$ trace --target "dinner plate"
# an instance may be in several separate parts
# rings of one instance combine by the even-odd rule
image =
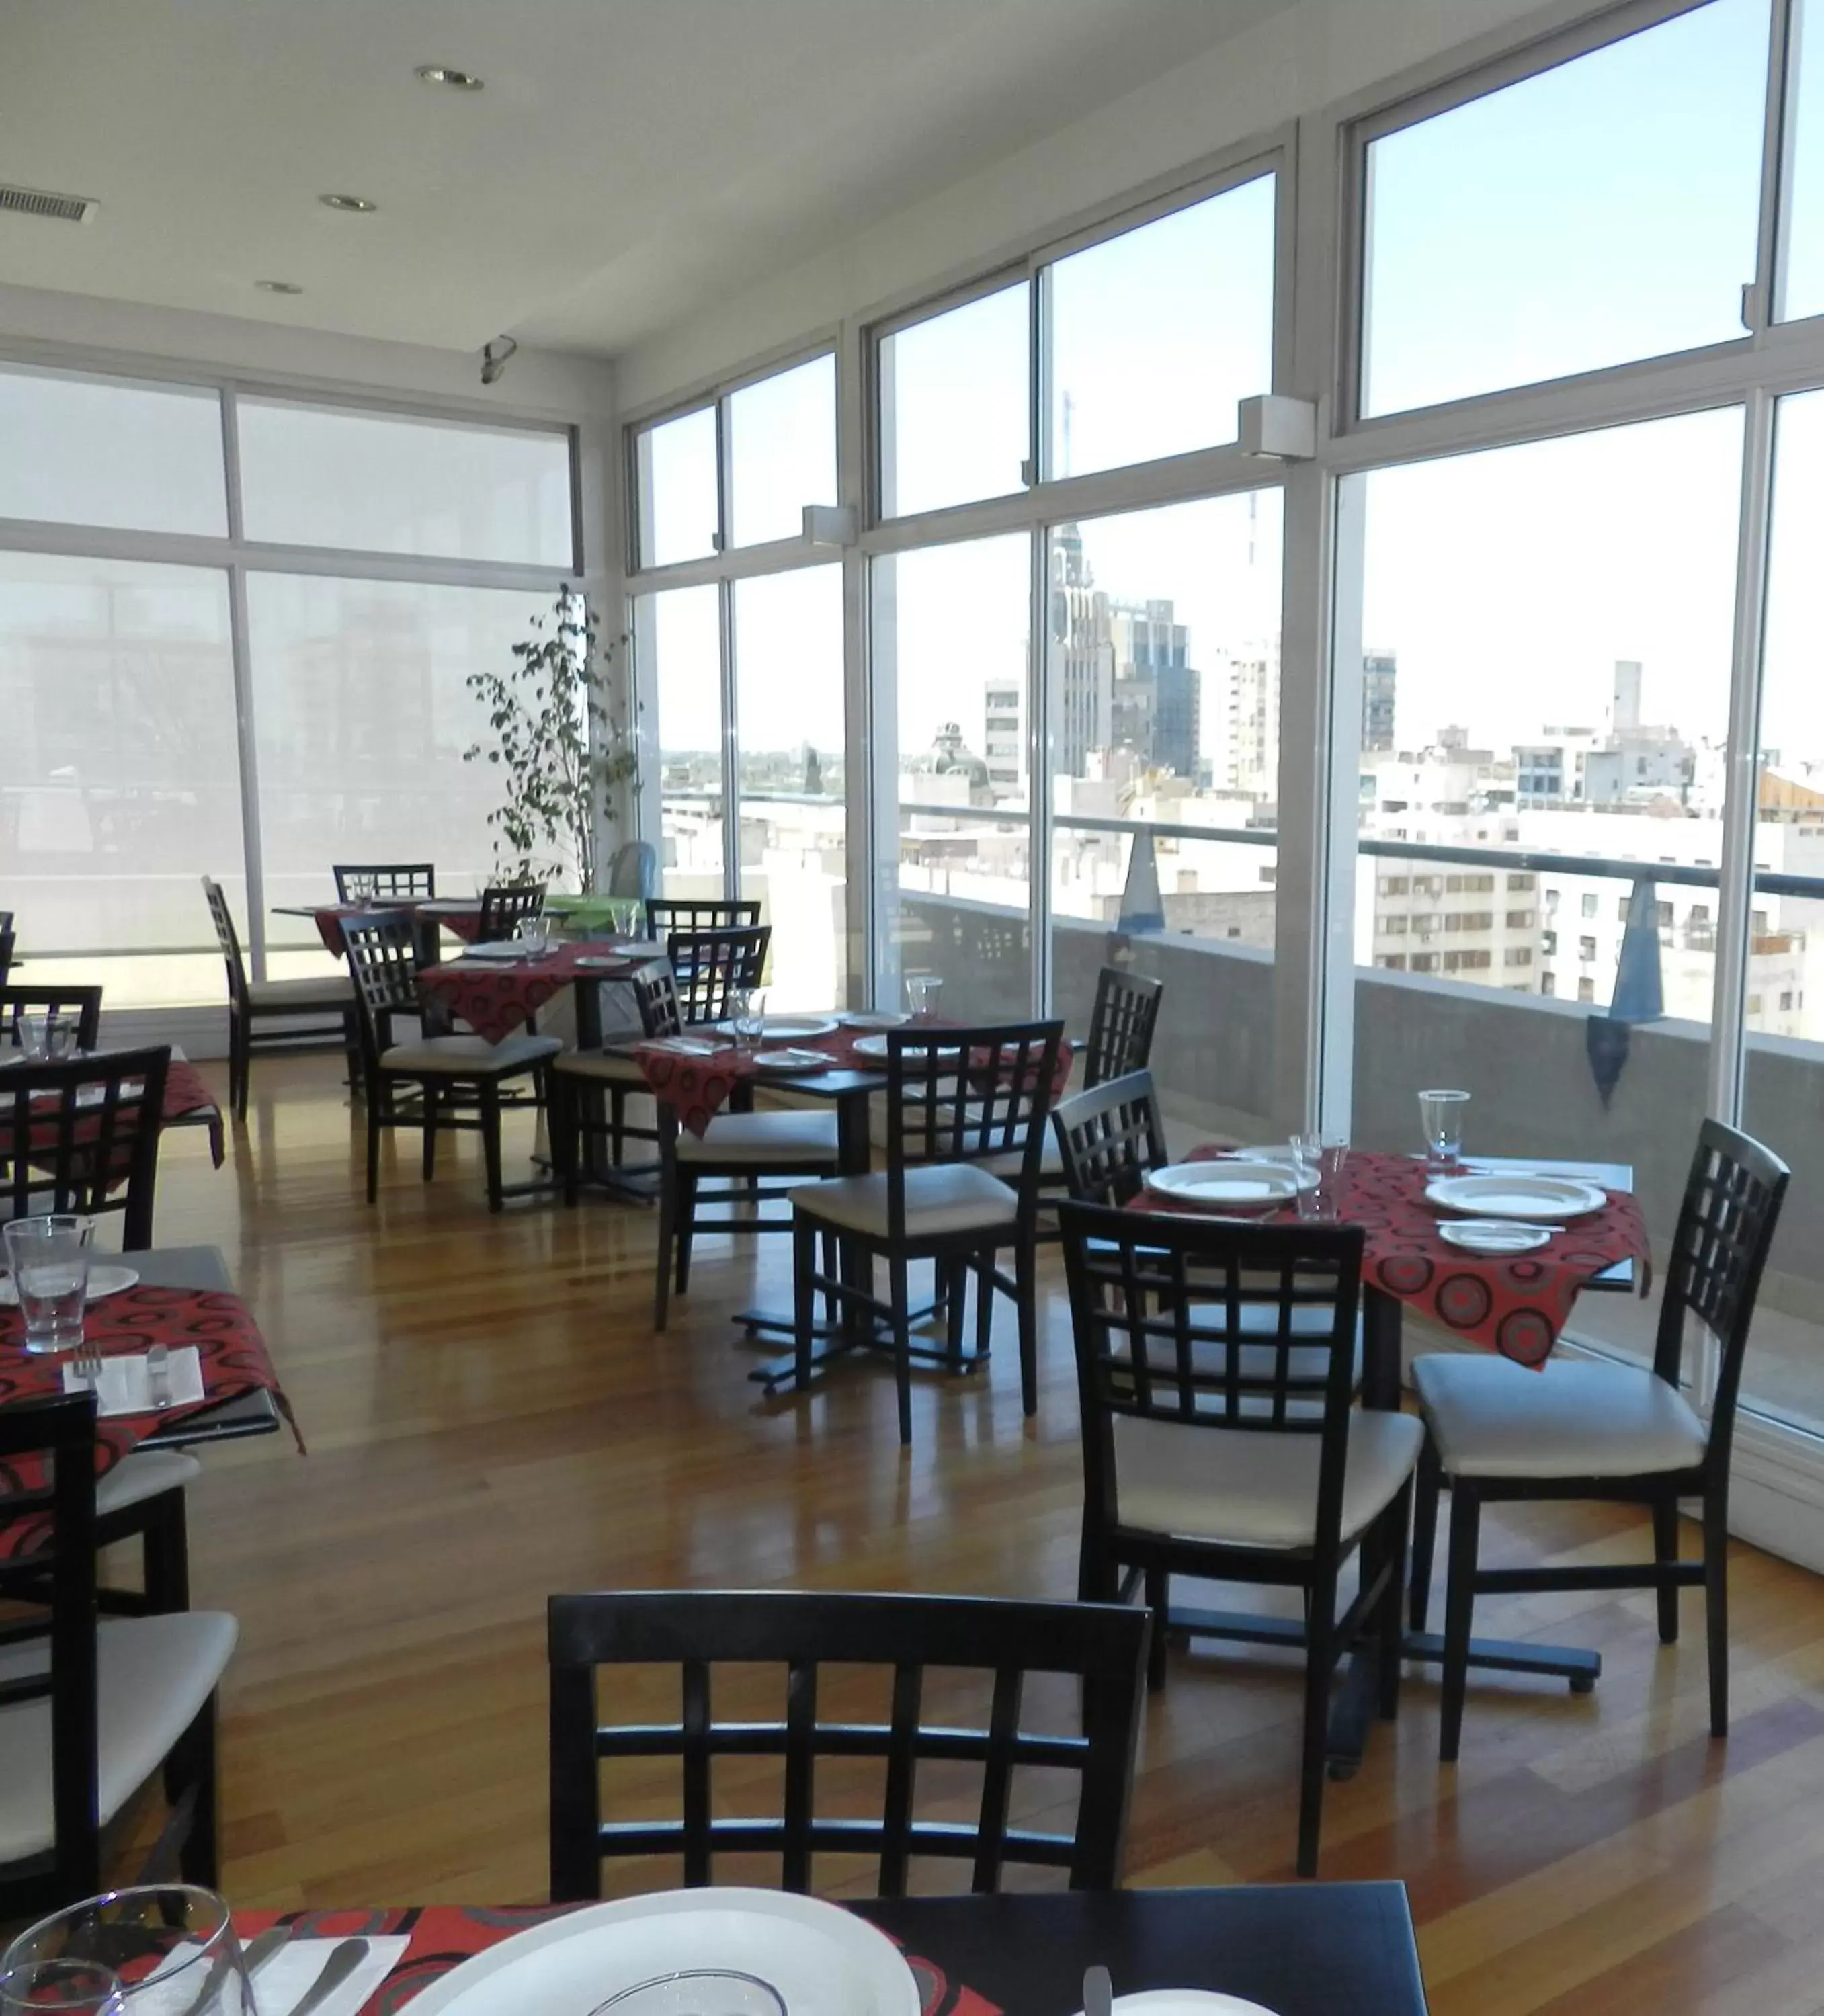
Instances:
[[[534,948],[523,941],[514,940],[485,942],[467,945],[456,959],[445,963],[454,964],[476,960],[510,962],[532,956]]]
[[[762,1019],[762,1040],[769,1042],[798,1042],[831,1033],[838,1026],[834,1016],[769,1015]]]
[[[1499,1219],[1463,1219],[1444,1222],[1438,1228],[1440,1236],[1445,1242],[1459,1248],[1490,1255],[1505,1255],[1531,1251],[1548,1244],[1553,1233],[1541,1226]]]
[[[1163,1989],[1114,1997],[1111,2008],[1123,2016],[1273,2016],[1274,2013],[1253,2002],[1220,1993],[1188,1989]]]
[[[1587,1215],[1606,1207],[1607,1194],[1598,1186],[1569,1178],[1516,1174],[1487,1174],[1435,1179],[1428,1184],[1424,1195],[1436,1207],[1475,1218],[1547,1222]]]
[[[1290,1162],[1234,1156],[1172,1165],[1147,1172],[1145,1186],[1156,1195],[1178,1206],[1224,1212],[1273,1208],[1295,1201],[1300,1190],[1315,1187],[1315,1175],[1303,1175]]]
[[[912,1019],[908,1013],[900,1011],[863,1010],[845,1012],[837,1018],[845,1027],[860,1030],[885,1030],[903,1027]]]
[[[920,2016],[917,1981],[900,1953],[881,1932],[839,1906],[795,1894],[728,1887],[651,1895],[586,1908],[540,1924],[485,1950],[433,1982],[413,2001],[418,2016],[591,2016],[629,1988],[689,1970],[729,1971],[755,1977],[771,1987],[792,2016]]]
[[[141,1278],[136,1269],[122,1265],[91,1265],[86,1293],[89,1302],[121,1292],[137,1284]],[[0,1306],[18,1307],[18,1293],[10,1274],[0,1274]]]
[[[831,1067],[832,1058],[819,1050],[787,1047],[757,1053],[753,1059],[753,1069],[761,1075],[801,1075],[827,1069]]]

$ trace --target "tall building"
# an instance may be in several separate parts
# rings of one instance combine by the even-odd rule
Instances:
[[[1279,690],[1280,667],[1277,639],[1238,650],[1226,658],[1213,683],[1220,699],[1211,763],[1213,789],[1259,801],[1278,798]]]
[[[1362,661],[1362,715],[1361,748],[1364,752],[1389,753],[1395,748],[1397,657],[1392,651],[1365,651]]]
[[[1016,677],[990,679],[984,687],[984,749],[989,784],[996,800],[1023,797],[1028,774],[1024,679]]]
[[[1077,526],[1068,524],[1058,527],[1051,541],[1049,636],[1051,675],[1054,681],[1051,731],[1057,775],[1085,776],[1090,751],[1112,746],[1114,651],[1110,635],[1108,596],[1095,589]]]
[[[1195,780],[1199,772],[1200,681],[1188,661],[1188,627],[1174,621],[1174,606],[1170,599],[1157,599],[1141,602],[1108,601],[1107,618],[1113,655],[1111,744],[1137,751],[1148,767]]]

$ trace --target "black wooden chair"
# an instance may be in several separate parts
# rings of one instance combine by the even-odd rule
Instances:
[[[423,1035],[404,1043],[394,1041],[395,1017],[420,1015],[413,920],[403,912],[382,912],[343,925],[350,967],[357,988],[367,1119],[367,1198],[377,1201],[381,1130],[416,1126],[423,1134],[423,1179],[429,1182],[435,1173],[436,1137],[439,1128],[481,1133],[489,1210],[498,1213],[508,1192],[502,1181],[501,1107],[503,1085],[530,1074],[543,1096],[549,1064],[561,1049],[557,1039],[517,1033],[493,1046],[474,1034]],[[416,1102],[402,1103],[401,1088],[419,1087]]]
[[[341,974],[283,980],[251,981],[247,973],[235,926],[223,890],[210,877],[204,877],[202,884],[227,970],[229,1012],[229,1103],[234,1118],[245,1120],[248,1100],[252,1058],[254,1050],[319,1046],[332,1034],[339,1038],[348,1054],[351,1082],[359,1082],[360,1074],[354,989],[349,976]]]
[[[1040,1164],[1062,1026],[1056,1021],[963,1028],[893,1029],[886,1037],[886,1168],[793,1190],[795,1345],[799,1390],[809,1384],[815,1298],[820,1293],[868,1328],[883,1316],[890,1326],[902,1443],[911,1439],[910,1365],[914,1355],[961,1373],[987,1357],[995,1288],[1012,1296],[1018,1315],[1022,1409],[1030,1416],[1037,1406],[1036,1217]],[[816,1238],[827,1231],[888,1264],[890,1294],[884,1309],[871,1291],[816,1266]],[[945,1350],[914,1349],[910,1336],[910,1265],[931,1261],[948,1329]],[[966,1275],[977,1273],[977,1334],[973,1355],[963,1353],[962,1321]],[[997,1250],[1013,1246],[1016,1272],[1011,1280],[997,1269]]]
[[[396,898],[435,898],[435,869],[432,863],[333,864],[333,871],[339,902],[345,905],[364,902],[381,902]]]
[[[662,943],[675,932],[729,930],[759,926],[762,906],[759,899],[683,899],[654,897],[646,901],[647,935]]]
[[[1439,1492],[1447,1486],[1451,1499],[1440,1755],[1449,1762],[1458,1754],[1474,1597],[1492,1592],[1653,1588],[1661,1642],[1677,1640],[1680,1587],[1705,1590],[1711,1735],[1725,1736],[1728,1725],[1727,1514],[1729,1470],[1740,1373],[1763,1269],[1790,1179],[1788,1167],[1757,1141],[1713,1119],[1703,1122],[1672,1240],[1651,1367],[1555,1357],[1536,1371],[1494,1355],[1432,1352],[1415,1362],[1413,1377],[1427,1430],[1414,1526],[1411,1616],[1415,1629],[1425,1627]],[[1550,1499],[1617,1500],[1651,1510],[1653,1561],[1482,1570],[1477,1566],[1481,1507],[1487,1503]],[[1680,1391],[1687,1318],[1707,1329],[1719,1347],[1716,1391],[1707,1425]],[[1702,1559],[1679,1558],[1679,1501],[1701,1502]]]
[[[600,1897],[604,1857],[679,1856],[686,1886],[708,1885],[719,1853],[778,1854],[783,1889],[809,1892],[818,1854],[878,1858],[878,1894],[903,1896],[915,1857],[966,1861],[974,1892],[995,1891],[1009,1864],[1061,1870],[1073,1889],[1112,1890],[1120,1872],[1137,1727],[1146,1620],[1118,1607],[928,1595],[643,1591],[554,1596],[550,1600],[551,1898],[561,1903]],[[681,1759],[682,1819],[604,1820],[603,1760]],[[781,1812],[737,1817],[712,1783],[712,1761],[783,1759]],[[1041,1831],[1009,1808],[1019,1768],[1075,1775],[1080,1784],[1070,1831]],[[936,1777],[979,1764],[980,1800],[974,1819],[921,1817],[921,1766]],[[785,1712],[762,1719],[747,1712],[737,1675],[724,1675],[722,1712],[712,1694],[713,1668],[738,1664],[784,1667]],[[845,1816],[818,1774],[820,1759],[844,1777],[844,1760],[881,1760],[884,1789],[864,1796],[870,1812]],[[652,1683],[619,1669],[654,1665],[682,1668],[682,1716],[661,1722],[647,1707]],[[891,1705],[884,1718],[845,1712],[860,1676],[831,1669],[891,1669]],[[952,1675],[992,1676],[992,1708],[979,1722],[971,1721]],[[1049,1674],[1081,1683],[1038,1707]],[[679,1698],[674,1680],[667,1690],[673,1716]],[[629,1716],[604,1719],[624,1701]]]
[[[1051,1118],[1065,1194],[1075,1199],[1112,1206],[1124,1205],[1142,1190],[1148,1172],[1165,1166],[1169,1158],[1156,1093],[1150,1073],[1142,1069],[1111,1079],[1060,1100]]]
[[[1084,1059],[1083,1085],[1087,1090],[1148,1067],[1163,993],[1162,981],[1105,965],[1099,971]]]
[[[1163,1685],[1170,1575],[1298,1588],[1304,1597],[1306,1661],[1297,1863],[1301,1875],[1316,1873],[1332,1682],[1339,1661],[1368,1633],[1378,1649],[1380,1713],[1390,1719],[1397,1711],[1407,1527],[1422,1430],[1411,1416],[1351,1406],[1363,1234],[1359,1227],[1238,1225],[1071,1202],[1060,1207],[1082,1411],[1085,1490],[1078,1593],[1087,1602],[1130,1597],[1137,1583],[1154,1617],[1151,1683]],[[1363,1563],[1358,1593],[1338,1615],[1339,1574],[1355,1554]],[[1198,1634],[1197,1613],[1177,1613],[1171,1627]],[[1212,1619],[1211,1635],[1233,1635]]]
[[[0,1050],[23,1049],[25,1039],[21,1021],[24,1017],[54,1013],[74,1016],[77,1020],[77,1048],[87,1053],[99,1047],[103,988],[99,985],[46,984],[26,986],[0,985]]]
[[[665,940],[667,955],[676,986],[680,1015],[686,1028],[724,1022],[732,1012],[730,996],[737,992],[751,991],[762,984],[771,935],[770,926],[750,925],[669,931]]]
[[[586,1172],[588,1143],[605,1145],[610,1165],[624,1179],[657,1175],[660,1168],[656,1161],[628,1168],[622,1158],[629,1139],[658,1144],[661,1133],[656,1114],[651,1127],[631,1121],[627,1116],[627,1102],[634,1096],[649,1096],[645,1077],[623,1038],[595,1049],[564,1050],[551,1066],[550,1125],[553,1165],[568,1207],[576,1204]],[[632,992],[644,1034],[654,1028],[648,1006],[657,989],[670,1004],[669,1020],[661,1010],[658,1033],[668,1033],[676,1026],[676,1006],[669,967],[655,955],[652,965],[623,985]]]
[[[539,919],[543,913],[547,884],[539,884],[489,885],[482,891],[479,923],[474,943],[495,943],[514,939],[521,922]]]
[[[95,1580],[96,1548],[105,1539],[96,1517],[95,1400],[85,1394],[0,1407],[0,1467],[45,1480],[0,1501],[6,1517],[26,1525],[17,1550],[0,1556],[0,1921],[41,1917],[102,1890],[103,1835],[142,1785],[162,1769],[184,1879],[210,1888],[218,1885],[215,1691],[236,1643],[236,1622],[225,1613],[195,1612],[98,1620]]]

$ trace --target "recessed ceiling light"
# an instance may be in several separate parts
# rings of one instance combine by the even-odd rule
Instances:
[[[301,285],[285,280],[264,279],[255,281],[257,289],[277,295],[295,296],[302,294],[305,290]]]
[[[421,81],[460,91],[473,92],[483,88],[484,80],[472,73],[445,65],[427,64],[416,67],[415,74]]]
[[[380,207],[373,201],[356,195],[331,193],[321,195],[318,199],[320,203],[335,211],[353,213],[373,213]]]

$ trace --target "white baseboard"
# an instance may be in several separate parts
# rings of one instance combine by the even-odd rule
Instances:
[[[193,1060],[225,1058],[228,1053],[228,1013],[225,1003],[217,1006],[103,1011],[102,1040],[107,1047],[132,1048],[162,1044],[172,1044]]]

